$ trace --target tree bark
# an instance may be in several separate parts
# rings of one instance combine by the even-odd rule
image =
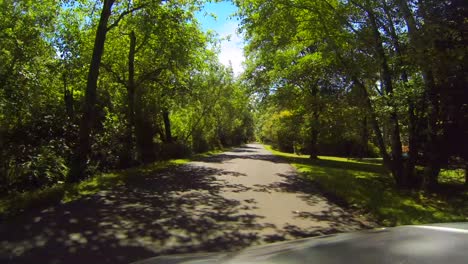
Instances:
[[[62,76],[63,80],[64,92],[64,97],[65,109],[69,119],[72,120],[73,120],[74,116],[74,107],[73,103],[74,103],[73,95],[73,91],[68,90],[67,76],[64,72]]]
[[[408,129],[408,143],[409,151],[404,170],[405,177],[407,178],[411,188],[418,187],[419,183],[417,178],[415,174],[415,168],[418,154],[419,144],[418,137],[420,128],[417,115],[416,114],[416,108],[412,98],[407,98],[408,106],[408,116],[409,120]],[[389,34],[392,40],[396,54],[397,58],[397,64],[401,71],[400,77],[402,81],[405,88],[407,88],[408,80],[408,74],[404,69],[405,63],[403,60],[403,52],[400,43],[399,38],[396,32],[395,26],[393,22],[389,7],[385,1],[383,1],[383,6],[386,17],[388,22],[388,26]]]
[[[354,83],[360,90],[362,94],[364,102],[364,105],[368,112],[370,116],[370,122],[376,137],[377,146],[382,157],[383,161],[385,167],[391,170],[392,166],[391,167],[392,160],[387,152],[382,132],[378,123],[378,119],[369,96],[367,89],[363,83],[359,79],[357,75],[352,71],[350,71],[353,68],[342,58],[341,51],[333,41],[331,43],[337,55],[340,62],[341,62],[345,69],[349,71],[352,79]],[[327,32],[329,31],[327,25],[322,22],[323,26]],[[327,5],[331,7],[331,5]]]
[[[411,45],[415,50],[416,58],[416,62],[421,70],[424,83],[425,91],[424,99],[427,104],[427,124],[426,135],[427,135],[424,153],[426,157],[426,163],[424,184],[426,188],[433,188],[437,183],[438,174],[440,170],[441,164],[440,156],[438,147],[437,128],[437,115],[439,107],[437,86],[436,85],[430,63],[425,55],[426,45],[421,35],[420,29],[418,29],[416,21],[409,6],[405,0],[398,0],[397,3],[402,13],[408,29],[409,40]]]
[[[129,36],[130,40],[130,43],[128,59],[128,79],[127,86],[128,100],[129,110],[128,108],[129,116],[129,122],[130,128],[133,128],[135,120],[135,92],[136,88],[135,81],[135,69],[134,65],[135,57],[136,39],[135,32],[131,31]]]
[[[363,83],[356,78],[352,78],[354,82],[361,91],[363,96],[365,106],[370,116],[370,122],[376,138],[378,148],[381,155],[383,159],[383,162],[386,167],[391,170],[391,159],[386,149],[385,143],[382,134],[382,132],[378,123],[377,115],[373,107],[367,90]]]
[[[359,158],[361,159],[365,157],[369,153],[368,144],[369,137],[367,121],[367,117],[365,115],[362,121],[362,122],[362,123],[361,141],[362,147],[359,152]]]
[[[169,112],[167,109],[164,109],[162,115],[163,115],[163,119],[165,128],[165,141],[168,143],[172,143],[173,141],[172,133],[171,129],[171,125],[170,121]]]
[[[318,142],[319,130],[320,124],[319,126],[320,119],[319,121],[319,116],[318,93],[319,93],[318,89],[319,88],[314,85],[311,89],[312,101],[312,109],[313,107],[312,114],[311,134],[310,149],[310,154],[309,158],[313,160],[319,159],[318,158],[318,148],[317,146]]]
[[[129,97],[129,110],[131,126],[134,128],[136,143],[136,147],[138,155],[138,160],[143,163],[151,162],[155,160],[154,145],[153,138],[154,134],[154,130],[143,109],[144,105],[142,101],[143,91],[136,85],[135,78],[135,69],[134,65],[136,49],[136,36],[133,30],[129,35],[130,39],[130,44],[128,60],[128,72],[129,76],[127,84],[127,88]]]
[[[390,113],[390,132],[392,155],[392,173],[397,185],[401,187],[407,187],[408,181],[403,172],[402,145],[401,142],[398,116],[395,107],[391,105],[392,109]],[[374,37],[376,54],[379,59],[381,66],[382,83],[385,88],[386,95],[392,97],[393,93],[393,87],[392,74],[389,67],[383,44],[374,13],[371,11],[367,11],[370,24],[371,25]]]
[[[135,81],[135,70],[134,63],[136,44],[136,37],[134,31],[131,31],[129,35],[130,44],[129,48],[128,59],[128,79],[126,84],[127,96],[128,109],[127,110],[127,131],[125,137],[125,147],[120,157],[120,163],[122,167],[128,167],[132,162],[132,151],[134,146],[134,142],[135,116],[135,92],[136,88]]]
[[[314,111],[313,114],[313,123],[311,131],[310,154],[309,158],[313,160],[319,159],[318,158],[318,146],[317,148],[319,131],[318,125],[319,119],[319,115],[318,111]]]
[[[136,144],[138,155],[138,160],[143,163],[148,163],[154,161],[156,157],[155,155],[155,151],[153,139],[154,133],[154,129],[151,123],[146,119],[145,114],[139,106],[136,110],[135,134],[136,138]]]
[[[82,179],[85,175],[87,168],[88,159],[91,151],[91,132],[94,124],[97,83],[98,79],[100,66],[107,32],[107,26],[113,5],[116,0],[104,0],[104,2],[96,34],[92,57],[88,75],[83,108],[83,114],[80,121],[79,137],[78,141],[72,162],[70,173],[68,180],[71,182],[76,182]]]

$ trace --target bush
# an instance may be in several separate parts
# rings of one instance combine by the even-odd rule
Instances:
[[[11,167],[9,172],[10,176],[10,190],[22,191],[42,188],[51,186],[59,182],[65,181],[69,169],[63,156],[57,151],[57,147],[53,145],[49,145],[45,146],[38,147],[38,152],[25,162],[17,164]]]
[[[347,139],[341,138],[338,139],[319,141],[318,147],[320,155],[331,156],[354,157],[378,157],[379,153],[378,149],[373,143],[367,143],[366,147],[360,140],[354,139]]]
[[[163,160],[172,159],[184,158],[190,156],[191,152],[190,148],[184,144],[179,142],[174,142],[170,143],[163,143],[159,145],[158,157]]]
[[[260,138],[262,139],[262,142],[271,143],[274,148],[284,152],[294,153],[294,144],[299,141],[300,137],[300,125],[301,121],[299,116],[292,112],[287,110],[285,110],[274,114],[269,117],[262,126]]]

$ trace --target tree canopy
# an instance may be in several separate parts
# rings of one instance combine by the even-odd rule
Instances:
[[[439,171],[448,166],[468,167],[468,107],[466,56],[466,8],[463,1],[363,0],[235,0],[241,29],[246,39],[244,72],[239,78],[218,60],[219,37],[203,30],[194,15],[206,1],[43,0],[39,1],[1,0],[0,31],[0,135],[0,189],[5,193],[39,189],[63,182],[77,182],[97,172],[118,169],[244,143],[256,138],[281,150],[309,154],[312,160],[324,155],[355,157],[381,157],[398,187],[409,188],[436,188]]]
[[[242,29],[248,39],[247,54],[247,70],[244,76],[245,81],[258,95],[260,108],[258,129],[261,139],[270,142],[283,150],[305,152],[315,159],[320,154],[351,156],[365,156],[380,155],[393,176],[396,184],[401,187],[423,187],[431,188],[437,185],[437,177],[441,168],[454,163],[466,168],[467,157],[468,119],[466,80],[466,48],[463,30],[467,23],[462,17],[466,9],[461,1],[422,1],[388,0],[373,1],[361,0],[346,1],[324,0],[317,1],[251,0],[235,1],[239,7]],[[421,173],[420,166],[426,168]]]
[[[0,67],[0,186],[4,193],[42,188],[66,181],[73,182],[79,181],[97,172],[129,167],[158,160],[187,156],[191,153],[240,144],[253,138],[253,122],[248,91],[234,76],[231,69],[218,62],[217,36],[203,31],[194,14],[202,7],[204,1],[118,1],[114,0],[92,1],[31,1],[5,0],[0,2],[3,12],[0,18],[0,55],[3,63]]]

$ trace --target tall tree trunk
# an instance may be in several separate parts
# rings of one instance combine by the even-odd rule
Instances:
[[[96,34],[92,57],[88,75],[87,83],[83,108],[83,114],[80,121],[79,137],[72,163],[70,174],[68,180],[71,182],[77,182],[83,178],[87,169],[87,163],[91,150],[91,133],[94,122],[97,84],[99,72],[107,31],[107,26],[113,5],[115,0],[104,0],[103,6]]]
[[[122,167],[127,167],[131,165],[132,159],[132,151],[134,146],[134,142],[135,116],[135,92],[136,88],[135,81],[135,69],[134,65],[136,45],[136,37],[134,31],[131,31],[129,35],[130,44],[129,48],[128,59],[128,78],[126,86],[127,92],[127,100],[128,104],[127,115],[127,130],[126,134],[125,143],[126,147],[124,148],[120,158],[120,163]]]
[[[62,78],[63,78],[64,98],[65,107],[67,115],[70,120],[73,120],[74,116],[74,108],[73,104],[74,102],[73,95],[73,91],[70,91],[68,88],[67,75],[66,73],[63,73]]]
[[[171,129],[171,125],[170,121],[169,112],[167,109],[164,109],[162,115],[163,115],[163,119],[165,128],[165,141],[168,143],[172,143],[173,141],[172,133]]]
[[[427,112],[426,147],[424,151],[427,158],[424,183],[426,188],[433,188],[437,184],[437,180],[441,165],[440,154],[439,155],[437,132],[437,115],[439,106],[438,99],[438,93],[432,70],[430,61],[427,60],[425,53],[427,43],[423,39],[411,10],[405,0],[398,0],[397,3],[403,15],[408,29],[408,33],[411,46],[415,49],[416,58],[416,62],[421,70],[424,83],[425,91],[424,99],[427,104]]]
[[[403,187],[407,186],[408,182],[403,172],[402,146],[401,142],[399,125],[398,120],[398,116],[395,107],[391,105],[392,109],[390,113],[390,132],[392,155],[392,173],[398,186]],[[385,88],[385,94],[392,97],[393,91],[393,87],[392,74],[389,67],[383,44],[374,13],[371,11],[367,11],[369,21],[372,27],[374,37],[376,54],[378,56],[381,66],[382,83]]]
[[[359,152],[359,158],[361,159],[365,157],[369,153],[368,144],[369,137],[367,121],[367,116],[364,116],[363,121],[362,119],[362,124],[361,141],[362,147]]]
[[[310,154],[309,158],[313,160],[318,159],[318,150],[317,143],[318,145],[319,127],[320,129],[319,121],[320,123],[319,116],[319,111],[318,92],[318,88],[315,84],[311,89],[312,101],[312,109],[313,107],[312,114],[311,134],[310,149]]]
[[[386,149],[385,143],[383,139],[383,134],[380,128],[378,121],[377,115],[372,105],[369,94],[366,87],[363,82],[360,81],[357,74],[350,69],[353,69],[341,55],[341,50],[333,40],[330,44],[331,44],[340,61],[344,67],[344,69],[350,71],[350,75],[354,83],[359,89],[361,91],[364,102],[364,105],[368,112],[370,116],[370,122],[376,138],[377,146],[382,157],[383,161],[385,167],[391,170],[392,166],[392,162],[390,157]],[[328,33],[329,30],[326,24],[322,22],[322,25]],[[334,10],[334,9],[330,4],[329,6]]]
[[[154,135],[154,129],[150,121],[146,117],[144,111],[142,111],[141,107],[137,107],[136,110],[135,134],[136,138],[136,144],[138,155],[138,160],[143,163],[148,163],[154,161],[156,157],[155,155],[155,151],[153,139]]]
[[[127,86],[129,105],[130,124],[134,129],[138,159],[140,162],[147,163],[155,160],[155,158],[153,137],[154,135],[154,130],[143,109],[144,105],[142,101],[143,93],[142,89],[135,84],[135,69],[134,65],[136,48],[136,36],[133,30],[129,35],[130,39],[130,44],[128,60],[128,79]]]
[[[319,125],[319,114],[317,110],[315,110],[312,115],[313,115],[313,122],[311,132],[310,150],[310,154],[309,158],[313,160],[318,159],[318,150],[317,143],[318,145]]]
[[[409,119],[408,130],[408,145],[409,149],[408,156],[405,166],[404,171],[405,176],[408,180],[411,187],[418,187],[415,185],[419,185],[418,179],[415,176],[415,169],[417,158],[419,145],[418,138],[419,131],[420,127],[418,126],[419,122],[416,113],[416,109],[415,104],[412,97],[407,99],[408,107],[408,115]],[[401,75],[400,76],[404,86],[408,89],[408,74],[404,68],[405,64],[403,60],[403,52],[401,48],[400,42],[390,13],[390,9],[386,1],[383,1],[383,6],[384,10],[388,23],[389,34],[392,40],[397,57],[397,64],[401,71]]]
[[[381,155],[383,159],[383,162],[386,167],[391,170],[392,166],[391,165],[391,159],[386,149],[385,143],[383,137],[382,131],[379,126],[377,116],[371,102],[367,89],[361,81],[356,78],[353,78],[354,83],[361,91],[365,106],[370,116],[370,122],[376,138],[378,148]]]

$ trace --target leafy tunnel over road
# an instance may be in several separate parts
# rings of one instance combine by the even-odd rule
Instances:
[[[281,159],[273,155],[258,144],[249,144],[225,153],[173,168],[148,174],[113,188],[85,198],[25,215],[0,225],[0,263],[81,263],[88,262],[111,263],[126,263],[163,254],[214,251],[230,251],[257,244],[365,228],[372,224],[356,214],[349,212],[321,196],[314,186],[301,180],[291,166]]]

